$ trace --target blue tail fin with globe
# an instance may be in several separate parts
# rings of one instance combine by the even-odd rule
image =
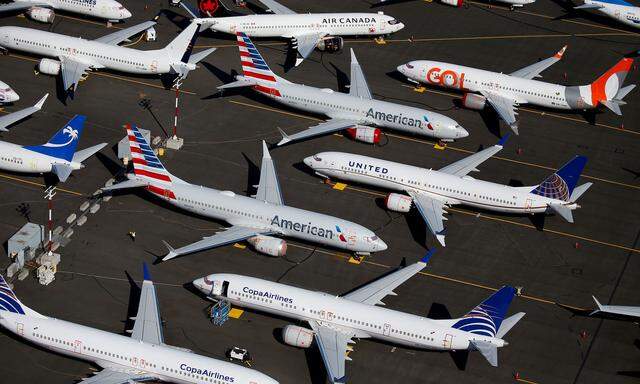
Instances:
[[[587,160],[586,156],[577,155],[554,173],[549,176],[541,183],[534,188],[531,193],[550,198],[565,201],[570,201],[575,187],[586,164]]]

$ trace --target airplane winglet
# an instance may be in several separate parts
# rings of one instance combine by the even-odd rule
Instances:
[[[568,46],[569,45],[565,45],[562,49],[555,54],[554,57],[558,59],[562,59],[563,56]]]
[[[151,277],[150,273],[148,269],[148,264],[147,266],[146,262],[143,262],[143,279],[146,281],[151,281]]]
[[[434,253],[435,251],[435,249],[430,249],[420,261],[421,262],[427,264],[430,259]]]
[[[271,158],[269,150],[267,145],[265,141],[265,140],[262,141],[263,153],[263,159],[269,159]]]
[[[49,95],[49,93],[46,93],[34,106],[35,109],[36,107],[39,111],[42,108],[45,102]]]
[[[504,146],[505,142],[506,143],[510,136],[510,133],[506,133],[506,134],[502,136],[502,137],[497,144],[499,146]]]
[[[277,146],[280,146],[285,144],[291,141],[291,140],[287,134],[280,128],[278,126],[278,129],[282,137],[282,139],[278,142]]]
[[[178,256],[179,256],[179,254],[175,252],[174,248],[167,242],[163,240],[162,241],[162,242],[169,251],[167,255],[166,255],[160,260],[162,261],[166,261],[174,258]]]
[[[598,300],[593,294],[592,297],[598,308],[598,310],[602,311],[603,308],[601,304]]]
[[[442,233],[437,233],[435,236],[439,243],[444,247],[446,247],[445,242],[445,235]]]

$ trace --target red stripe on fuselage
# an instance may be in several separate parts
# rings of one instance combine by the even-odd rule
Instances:
[[[281,97],[281,93],[275,88],[268,87],[260,85],[256,85],[255,84],[254,89],[260,92],[275,96]]]
[[[151,192],[160,196],[163,197],[171,199],[176,199],[176,197],[174,193],[170,190],[169,189],[165,189],[150,185],[149,185],[145,188]]]

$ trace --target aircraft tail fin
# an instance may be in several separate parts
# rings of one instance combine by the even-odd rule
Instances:
[[[474,308],[464,316],[456,321],[452,326],[453,328],[475,334],[492,337],[496,337],[500,329],[508,309],[514,297],[516,292],[515,288],[508,286],[504,286]]]
[[[0,275],[0,312],[4,311],[27,316],[43,318],[45,317],[22,304],[8,284],[4,278],[4,276]]]
[[[193,51],[193,47],[198,36],[200,27],[202,20],[196,19],[176,37],[163,49],[164,53],[177,63],[189,63]]]
[[[279,78],[270,68],[249,37],[243,32],[237,32],[236,34],[243,74],[245,78],[258,80],[262,83],[270,83],[274,85],[278,82]]]
[[[34,146],[24,146],[23,148],[59,159],[71,162],[77,147],[78,142],[82,133],[86,119],[86,116],[80,115],[76,115],[64,127],[59,130],[50,138],[48,142],[42,145]]]
[[[586,164],[587,160],[586,156],[577,155],[554,173],[549,176],[541,183],[534,188],[531,193],[550,198],[566,201],[570,201],[575,187]],[[581,191],[581,194],[585,191]]]
[[[135,179],[140,182],[144,182],[148,183],[147,188],[152,192],[163,196],[163,197],[175,199],[175,194],[168,188],[177,179],[167,171],[142,134],[135,125],[127,124],[125,127],[127,132],[134,171]],[[139,182],[136,186],[141,186]]]
[[[620,106],[625,104],[622,99],[636,86],[632,85],[626,87],[622,87],[627,75],[629,72],[633,63],[633,59],[625,57],[590,84],[592,103],[595,107],[599,102],[620,116],[621,114]]]

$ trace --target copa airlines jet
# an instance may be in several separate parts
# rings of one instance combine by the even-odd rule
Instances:
[[[0,276],[0,325],[18,337],[43,348],[65,356],[88,361],[103,369],[91,377],[81,380],[85,384],[129,384],[153,381],[181,383],[250,384],[277,384],[277,381],[255,370],[231,363],[199,355],[187,349],[168,345],[164,343],[161,318],[155,289],[145,264],[144,271],[144,279],[135,322],[130,337],[120,335],[42,315],[22,304],[2,276]]]
[[[574,8],[574,9],[585,10],[594,10],[616,20],[617,21],[629,26],[636,28],[640,28],[640,8],[623,0],[585,0],[583,4]]]
[[[27,16],[34,20],[45,23],[53,23],[55,16],[54,10],[58,10],[80,14],[98,18],[105,19],[111,22],[117,22],[131,17],[133,15],[129,11],[118,2],[114,0],[14,0],[8,4],[0,5],[0,13],[5,12],[26,11]]]
[[[20,98],[16,91],[13,90],[10,86],[5,83],[1,81],[0,82],[0,103],[10,103],[18,101]]]
[[[0,140],[0,169],[14,172],[27,173],[54,173],[62,183],[66,181],[72,171],[84,168],[82,162],[105,147],[108,143],[103,143],[75,152],[84,127],[86,116],[76,115],[45,144],[33,146],[22,146],[6,142]]]
[[[200,22],[196,20],[162,50],[142,51],[117,45],[125,40],[155,25],[153,20],[125,29],[113,33],[94,40],[90,40],[27,28],[5,26],[0,28],[0,47],[56,58],[56,60],[45,58],[39,62],[38,68],[41,73],[56,75],[61,73],[64,89],[74,91],[82,77],[89,71],[104,68],[134,74],[150,75],[175,74],[181,79],[185,78],[190,71],[195,69],[197,63],[215,50],[211,48],[192,55],[193,44],[197,36]]]
[[[226,300],[236,305],[306,322],[311,329],[290,324],[283,328],[283,339],[286,344],[307,349],[315,338],[331,382],[336,383],[345,383],[345,360],[351,360],[346,353],[353,350],[350,344],[355,343],[354,339],[371,338],[412,348],[445,351],[478,350],[494,367],[498,364],[497,349],[508,344],[502,339],[525,314],[521,312],[505,318],[516,289],[508,286],[503,287],[461,318],[436,320],[380,307],[383,297],[396,294],[392,291],[427,266],[430,253],[421,260],[341,296],[298,288],[257,278],[232,274],[213,274],[193,281],[193,285],[210,298],[218,300]]]
[[[505,137],[501,142],[438,170],[426,169],[359,155],[337,152],[323,152],[304,159],[304,163],[324,178],[333,177],[406,193],[406,194],[391,193],[387,196],[385,204],[388,209],[398,212],[408,212],[414,204],[430,230],[441,244],[445,247],[445,230],[443,222],[447,207],[454,205],[461,204],[491,211],[521,214],[525,213],[529,214],[551,212],[558,214],[568,221],[573,223],[572,210],[580,208],[576,201],[593,183],[586,183],[576,187],[580,175],[586,163],[586,157],[577,156],[536,186],[514,187],[478,180],[467,175],[476,167],[502,149]]]
[[[45,94],[36,104],[32,106],[15,112],[9,113],[5,115],[0,116],[0,131],[4,132],[8,131],[7,127],[33,114],[41,109],[49,94]]]
[[[230,191],[222,191],[188,183],[169,173],[160,162],[136,126],[127,126],[134,171],[129,180],[103,189],[104,191],[135,187],[142,187],[171,204],[193,213],[229,223],[231,227],[199,241],[175,250],[165,242],[170,252],[161,260],[167,260],[182,255],[246,240],[259,252],[272,256],[284,256],[287,246],[285,241],[274,236],[285,236],[312,242],[361,254],[385,250],[388,246],[370,230],[360,225],[334,217],[285,205],[281,193],[273,161],[264,142],[260,181],[255,198],[238,195]]]
[[[403,29],[404,25],[393,17],[385,15],[381,12],[377,13],[305,13],[299,14],[273,0],[259,0],[266,5],[273,14],[265,14],[219,17],[211,17],[206,19],[211,25],[211,30],[234,35],[238,32],[242,32],[251,37],[276,37],[290,39],[292,48],[296,51],[296,66],[309,56],[316,48],[322,51],[335,52],[341,50],[343,46],[343,36],[378,36],[391,34]],[[192,10],[182,3],[183,7],[193,16],[197,17]],[[200,5],[200,13],[203,17],[208,12]],[[217,4],[212,12],[218,8]],[[221,0],[218,4],[224,5]]]
[[[458,90],[463,92],[462,104],[469,109],[484,110],[486,103],[490,104],[497,114],[518,134],[517,107],[522,104],[531,104],[548,108],[567,110],[582,110],[593,109],[602,104],[618,115],[622,114],[620,106],[626,104],[623,99],[636,85],[622,86],[633,62],[631,58],[624,58],[598,78],[592,84],[577,86],[566,86],[534,80],[544,70],[561,59],[566,48],[566,46],[553,56],[508,74],[494,72],[448,63],[426,60],[412,61],[398,67],[397,70],[412,81],[435,85]]]
[[[380,139],[380,130],[374,127],[385,128],[450,141],[468,136],[468,132],[452,119],[437,113],[421,109],[373,99],[363,72],[352,49],[351,53],[351,84],[349,94],[292,83],[274,74],[249,38],[243,32],[238,32],[237,36],[243,73],[243,76],[236,76],[237,81],[218,87],[220,89],[243,87],[249,87],[274,100],[290,107],[327,116],[328,120],[296,134],[288,135],[281,131],[283,137],[278,145],[344,130],[354,139],[370,143],[377,143]]]

